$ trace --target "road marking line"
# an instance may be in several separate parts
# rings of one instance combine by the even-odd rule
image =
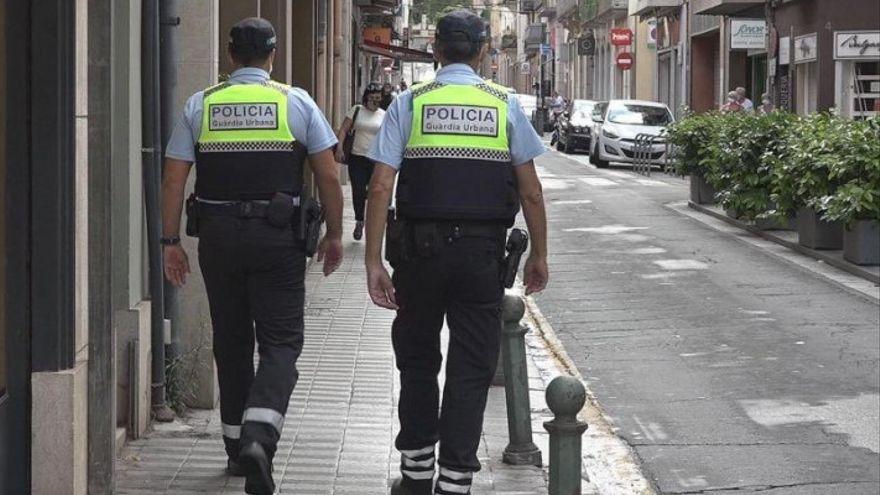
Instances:
[[[586,177],[579,179],[583,182],[589,185],[594,186],[600,187],[613,186],[619,185],[618,183],[612,180],[607,179],[599,177]]]
[[[614,224],[616,225],[607,225],[599,227],[591,227],[571,228],[563,229],[563,232],[589,232],[606,235],[614,235],[632,231],[649,229],[646,227],[634,227]]]

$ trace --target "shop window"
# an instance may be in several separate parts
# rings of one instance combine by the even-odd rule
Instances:
[[[818,64],[814,62],[799,64],[796,69],[796,101],[795,110],[798,115],[806,115],[816,111],[818,100]]]

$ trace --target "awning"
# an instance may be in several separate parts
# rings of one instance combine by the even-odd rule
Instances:
[[[433,53],[399,46],[391,45],[373,41],[364,40],[359,47],[366,52],[371,53],[389,58],[397,59],[404,62],[415,62],[434,63]]]

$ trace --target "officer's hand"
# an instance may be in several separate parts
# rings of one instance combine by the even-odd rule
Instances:
[[[171,245],[169,246],[164,246],[163,259],[164,257],[164,269],[165,275],[169,282],[178,287],[184,286],[186,278],[190,271],[187,254],[181,245]]]
[[[384,266],[380,264],[375,266],[371,265],[367,265],[368,287],[368,292],[374,304],[387,309],[396,310],[400,308],[396,302],[395,291],[392,280]]]
[[[329,276],[340,266],[343,259],[343,249],[341,239],[337,238],[331,238],[324,236],[319,244],[317,251],[317,261],[323,262],[323,272],[325,276]]]
[[[539,257],[531,255],[527,258],[524,269],[524,274],[525,294],[529,295],[533,293],[541,292],[546,286],[549,277],[547,261],[545,257]]]

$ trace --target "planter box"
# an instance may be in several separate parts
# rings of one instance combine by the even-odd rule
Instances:
[[[740,215],[738,211],[734,208],[726,208],[724,211],[727,216],[733,219],[739,219]]]
[[[697,204],[715,204],[715,190],[702,176],[690,175],[690,191],[691,201]]]
[[[844,257],[846,260],[858,265],[876,265],[880,264],[880,222],[873,220],[857,220],[844,230],[843,239]]]
[[[820,215],[813,210],[808,208],[803,208],[798,211],[797,221],[799,240],[799,244],[812,249],[823,250],[838,250],[842,248],[843,244],[843,227],[841,223],[837,222],[829,222],[822,220]]]
[[[796,218],[788,218],[783,220],[773,219],[766,219],[760,218],[755,220],[755,226],[762,230],[796,230]]]

